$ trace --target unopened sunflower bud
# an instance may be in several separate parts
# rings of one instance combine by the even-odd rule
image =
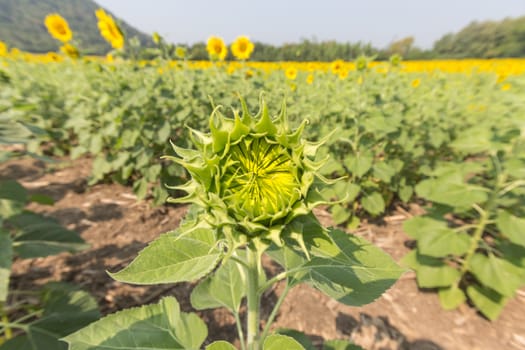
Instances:
[[[294,131],[290,130],[284,103],[278,118],[272,119],[262,98],[259,113],[255,116],[251,116],[245,103],[241,98],[242,107],[242,116],[235,110],[233,119],[224,117],[217,107],[210,118],[210,134],[205,134],[192,129],[193,140],[197,150],[183,149],[173,145],[178,157],[164,157],[174,161],[186,168],[192,178],[187,184],[172,188],[185,191],[189,194],[182,198],[172,198],[171,202],[192,203],[202,208],[201,220],[206,221],[213,227],[219,228],[230,227],[219,232],[233,232],[235,242],[242,242],[257,237],[279,243],[282,230],[296,218],[309,214],[315,205],[324,203],[316,190],[312,186],[316,178],[324,180],[317,172],[324,162],[314,162],[316,150],[323,142],[315,143],[308,142],[301,138],[306,120]]]

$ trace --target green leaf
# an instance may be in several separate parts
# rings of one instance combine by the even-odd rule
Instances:
[[[417,216],[403,222],[403,230],[412,238],[417,240],[429,233],[438,232],[444,229],[447,229],[447,223],[444,221],[425,216]]]
[[[275,332],[278,334],[287,336],[292,338],[302,345],[305,350],[316,350],[316,348],[308,336],[302,332],[292,329],[286,329],[282,328],[284,329],[279,329]]]
[[[364,349],[360,346],[354,344],[349,341],[345,340],[328,340],[330,341],[325,341],[323,345],[323,350],[362,350]]]
[[[364,209],[369,213],[373,215],[377,215],[383,213],[385,209],[385,203],[383,198],[380,193],[376,192],[374,192],[366,196],[361,199],[361,203]]]
[[[381,163],[376,163],[373,167],[373,173],[375,177],[386,183],[390,183],[391,179],[396,173],[396,169],[385,162],[379,162]]]
[[[29,199],[32,202],[41,204],[46,205],[53,205],[54,203],[54,201],[52,197],[46,195],[40,194],[32,194]]]
[[[363,153],[358,153],[355,155],[348,155],[344,162],[344,163],[353,175],[358,176],[356,177],[361,177],[369,171],[372,165],[373,161],[373,155],[368,152]]]
[[[200,310],[212,308],[225,307],[233,313],[237,313],[240,307],[241,301],[245,294],[245,282],[238,263],[229,258],[218,270],[208,277],[193,289],[191,296],[191,304],[195,309]]]
[[[3,219],[11,217],[20,213],[22,213],[27,203],[18,201],[4,199],[0,199],[0,218],[4,218]]]
[[[439,296],[440,302],[442,306],[445,310],[452,310],[458,307],[466,301],[466,297],[464,292],[456,285],[452,285],[451,287],[447,288],[439,288]]]
[[[439,203],[448,205],[455,208],[461,208],[459,209],[469,208],[474,204],[480,204],[485,202],[488,197],[486,191],[478,187],[463,183],[452,183],[448,177],[441,177],[443,178],[429,179],[420,182],[416,187],[416,191],[418,195],[426,199]]]
[[[164,143],[167,141],[170,136],[171,132],[171,128],[170,121],[168,120],[166,120],[161,127],[157,132],[157,141],[159,144]]]
[[[491,288],[500,294],[507,297],[513,297],[516,291],[524,282],[525,270],[518,267],[503,259],[496,257],[493,255],[487,256],[477,253],[476,252],[468,262],[468,268],[481,283],[486,286]]]
[[[470,154],[481,153],[479,152],[487,151],[492,149],[491,136],[491,132],[486,125],[478,125],[480,126],[475,126],[462,131],[457,137],[450,145],[452,148],[458,151]]]
[[[219,261],[221,254],[215,245],[215,232],[210,228],[200,226],[185,231],[181,229],[163,234],[144,249],[139,254],[127,267],[116,273],[110,273],[111,277],[122,282],[141,284],[173,283],[197,280],[212,271]]]
[[[267,337],[264,342],[263,350],[284,350],[282,349],[291,350],[304,350],[303,346],[291,337],[283,335],[278,334],[274,334]]]
[[[448,228],[444,228],[436,231],[428,231],[423,235],[419,237],[417,244],[419,252],[423,255],[435,257],[444,257],[450,255],[461,256],[468,252],[471,242],[471,237],[464,233],[458,233],[453,230]]]
[[[348,234],[338,229],[330,229],[328,238],[309,232],[305,232],[305,241],[309,246],[310,253],[315,256],[303,266],[302,279],[331,297],[347,305],[360,306],[372,302],[393,285],[398,278],[405,270],[399,267],[388,254],[362,238]]]
[[[467,287],[467,296],[471,299],[473,303],[481,313],[491,320],[497,319],[503,309],[505,305],[509,298],[504,297],[492,290],[476,285],[474,285]]]
[[[9,218],[8,222],[17,228],[18,232],[13,241],[15,253],[22,258],[27,258],[42,257],[57,254],[64,251],[75,252],[85,249],[87,246],[82,238],[75,232],[67,229],[60,225],[55,219],[31,212],[25,212]]]
[[[224,341],[216,341],[212,343],[205,348],[207,350],[237,350],[231,343]]]
[[[51,282],[44,287],[42,299],[43,307],[43,314],[41,318],[27,325],[28,329],[27,333],[19,336],[7,342],[0,346],[0,350],[67,350],[67,345],[59,339],[86,326],[100,317],[97,302],[87,293],[78,289],[77,287],[63,283]]]
[[[460,279],[461,275],[460,271],[452,267],[447,265],[437,266],[432,266],[422,265],[416,269],[417,278],[418,286],[422,288],[427,288],[446,287],[450,286],[456,282]]]
[[[28,199],[28,195],[26,189],[18,182],[14,180],[4,180],[0,182],[0,199],[5,199],[22,203],[26,203]]]
[[[416,273],[417,280],[419,287],[426,288],[447,287],[452,285],[458,281],[462,274],[456,269],[450,266],[446,265],[444,260],[419,254],[419,250],[413,250],[405,255],[401,261],[402,266],[407,266],[413,269]]]
[[[338,225],[345,222],[349,219],[352,214],[352,213],[349,208],[339,205],[335,205],[331,207],[332,220],[333,220],[335,225]]]
[[[406,203],[409,202],[412,197],[414,192],[414,188],[411,186],[405,185],[401,185],[398,191],[398,195],[401,200]]]
[[[157,304],[148,305],[136,308],[127,309],[105,317],[74,333],[63,339],[70,345],[69,350],[100,350],[163,349],[170,350],[199,349],[207,335],[207,328],[203,321],[195,314],[182,313],[176,299],[172,297],[166,297]]]
[[[4,302],[7,297],[9,284],[9,280],[11,269],[12,260],[13,258],[12,243],[9,232],[2,230],[0,226],[0,302]]]
[[[504,210],[499,210],[497,216],[496,225],[503,235],[509,239],[513,243],[525,247],[525,218],[520,218],[515,216]]]

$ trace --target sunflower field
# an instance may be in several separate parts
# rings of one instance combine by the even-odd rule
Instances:
[[[380,219],[396,206],[417,203],[425,208],[425,214],[405,221],[403,228],[414,242],[412,250],[400,263],[416,273],[418,286],[436,291],[443,309],[456,309],[467,302],[490,320],[496,320],[506,304],[525,283],[525,59],[406,61],[397,56],[384,63],[363,55],[351,61],[262,63],[249,61],[251,53],[256,49],[248,37],[240,36],[229,48],[219,36],[208,39],[209,61],[191,61],[184,48],[169,46],[157,33],[152,37],[157,47],[149,49],[154,58],[142,59],[144,49],[127,40],[109,14],[100,9],[96,14],[101,34],[115,50],[103,58],[83,56],[66,21],[57,14],[50,14],[44,21],[50,33],[60,44],[58,52],[39,55],[23,52],[0,43],[0,141],[11,144],[9,130],[20,130],[25,135],[24,152],[33,156],[93,160],[89,183],[114,182],[130,186],[139,200],[148,200],[154,205],[163,205],[169,196],[176,198],[182,194],[163,185],[180,185],[190,180],[190,174],[181,167],[161,156],[175,156],[174,148],[193,148],[192,130],[209,130],[209,116],[217,109],[230,118],[240,111],[258,106],[262,98],[270,107],[270,115],[277,115],[284,104],[291,129],[306,127],[303,134],[309,141],[326,143],[315,156],[318,161],[327,160],[319,172],[328,180],[340,179],[331,187],[320,191],[324,200],[335,204],[327,207],[336,226],[351,231],[358,228],[363,219]],[[13,209],[4,205],[0,207],[2,235],[12,229]],[[13,191],[0,184],[0,199],[13,200]],[[4,161],[20,152],[0,147],[0,159]],[[6,301],[8,275],[0,284],[0,301]],[[77,237],[63,250],[78,251],[83,242]],[[3,320],[0,337],[11,339]],[[2,271],[9,269],[10,263],[0,259]],[[225,61],[229,49],[236,60]]]

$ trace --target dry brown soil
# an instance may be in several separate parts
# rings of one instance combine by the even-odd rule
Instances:
[[[124,308],[155,302],[165,295],[175,295],[184,311],[192,311],[188,296],[193,286],[186,283],[155,286],[133,286],[113,281],[105,271],[116,271],[127,265],[145,245],[162,233],[176,228],[186,211],[184,206],[152,207],[148,201],[137,201],[130,188],[114,184],[99,184],[88,188],[87,182],[92,160],[85,159],[48,164],[32,159],[21,159],[0,165],[0,178],[15,178],[32,192],[50,195],[57,202],[52,206],[30,204],[30,209],[55,217],[65,226],[79,233],[92,247],[76,254],[63,253],[57,256],[27,260],[15,260],[11,288],[32,289],[50,280],[64,281],[76,283],[95,297],[104,315]],[[367,349],[484,349],[525,349],[525,290],[520,290],[515,298],[509,302],[498,320],[491,322],[479,315],[472,307],[465,305],[454,312],[441,310],[436,292],[417,289],[414,273],[408,272],[392,288],[374,303],[359,308],[342,305],[307,286],[301,285],[292,290],[283,304],[274,327],[292,328],[305,332],[318,345],[325,339],[350,339]],[[397,261],[408,251],[407,244],[408,238],[402,230],[402,221],[421,212],[419,207],[402,208],[398,206],[379,221],[365,222],[354,233],[365,237],[388,252]],[[223,309],[199,313],[211,329],[208,341],[223,339],[236,342],[234,319]],[[263,298],[263,308],[267,313],[284,286],[279,285]],[[321,210],[316,213],[323,223],[330,224],[329,214]],[[266,265],[270,272],[273,266],[267,261]]]

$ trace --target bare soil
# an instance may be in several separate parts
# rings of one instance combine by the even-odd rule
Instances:
[[[88,188],[87,181],[91,168],[91,159],[86,158],[70,162],[45,163],[32,159],[15,160],[0,165],[0,179],[11,178],[18,180],[33,193],[50,195],[56,201],[53,206],[31,204],[30,209],[56,218],[68,228],[78,232],[90,244],[90,248],[77,254],[64,253],[46,258],[15,260],[11,288],[33,289],[51,280],[72,282],[79,285],[95,297],[104,315],[121,309],[153,302],[166,295],[175,295],[184,311],[193,311],[188,297],[194,285],[186,283],[151,286],[134,286],[113,281],[105,271],[118,271],[128,264],[140,250],[161,233],[175,229],[187,210],[184,206],[153,207],[148,201],[137,201],[130,188],[115,184],[99,184]],[[414,273],[408,272],[391,289],[375,302],[360,308],[342,305],[304,284],[292,290],[283,304],[274,328],[292,328],[307,333],[316,345],[327,339],[351,339],[366,349],[479,349],[525,349],[525,290],[520,290],[515,298],[508,303],[498,320],[491,322],[484,318],[467,304],[455,311],[442,311],[436,292],[418,289]],[[416,204],[408,208],[398,207],[379,220],[372,222],[365,222],[353,233],[366,238],[385,250],[397,261],[408,252],[409,239],[401,228],[404,220],[422,211]],[[208,342],[219,339],[236,342],[234,319],[225,310],[219,309],[199,313],[210,328]],[[263,313],[271,309],[283,287],[279,285],[263,299]],[[327,211],[315,212],[323,223],[329,225],[331,221]],[[273,269],[271,262],[265,262],[269,272]]]

